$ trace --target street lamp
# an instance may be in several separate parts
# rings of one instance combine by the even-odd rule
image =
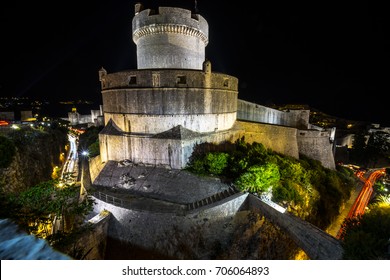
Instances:
[[[82,156],[87,157],[89,156],[89,152],[86,150],[85,150],[81,152]]]

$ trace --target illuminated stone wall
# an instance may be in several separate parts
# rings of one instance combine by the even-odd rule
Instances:
[[[89,170],[91,181],[92,182],[93,182],[102,170],[104,168],[105,162],[102,162],[101,157],[99,154],[98,156],[91,158],[89,162]],[[87,187],[89,187],[88,185]]]
[[[186,70],[137,70],[108,74],[101,70],[101,76],[104,117],[106,124],[112,119],[123,132],[154,134],[162,132],[178,125],[196,132],[212,132],[228,129],[232,127],[236,118],[238,87],[238,78],[223,74],[213,73],[205,67],[204,71]]]
[[[124,114],[116,114],[106,113],[105,115],[106,119],[113,120],[120,129],[127,132],[147,134],[154,134],[161,133],[179,125],[195,132],[215,132],[230,129],[236,120],[236,113],[210,114],[190,115],[181,114],[169,115],[146,115]]]
[[[207,142],[208,143],[219,144],[226,141],[233,143],[241,134],[234,130],[229,130],[216,133],[202,134],[195,134],[180,127],[179,127],[161,134],[150,137],[135,135],[109,135],[102,133],[99,134],[100,149],[100,158],[103,163],[109,160],[121,161],[127,159],[133,162],[156,165],[165,165],[175,169],[180,169],[186,167],[196,145]]]
[[[310,158],[320,161],[325,168],[335,169],[335,163],[333,149],[333,145],[330,140],[330,131],[306,130],[301,130],[291,127],[273,125],[261,123],[242,122],[238,122],[240,128],[245,131],[242,136],[245,136],[245,141],[250,143],[255,142],[262,143],[264,146],[282,154],[291,156],[299,159],[299,154],[303,154]]]
[[[112,214],[102,209],[98,214],[91,217],[90,216],[87,222],[89,227],[90,228],[82,230],[75,241],[65,245],[61,248],[61,252],[62,252],[78,260],[99,260],[104,259],[105,254],[106,250],[108,231],[109,224]]]
[[[192,259],[211,258],[215,253],[217,249],[228,247],[230,239],[234,229],[232,222],[234,216],[240,209],[245,201],[247,194],[240,194],[239,196],[219,204],[215,204],[211,207],[206,206],[193,213],[182,215],[175,213],[167,212],[163,209],[159,212],[139,211],[118,207],[95,198],[95,213],[104,209],[110,212],[112,216],[108,230],[108,234],[111,238],[135,245],[143,248],[156,251],[177,258],[187,258],[191,257]]]
[[[333,130],[307,129],[312,126],[309,123],[309,110],[299,110],[281,111],[241,100],[238,100],[237,119],[242,120],[238,122],[245,133],[245,140],[249,142],[259,142],[277,152],[299,158],[299,154],[303,154],[313,159],[320,161],[325,168],[335,169],[335,162],[333,148],[333,143],[331,142]]]
[[[169,69],[151,70],[140,70],[126,71],[110,74],[103,69],[99,72],[102,85],[103,107],[105,123],[105,127],[99,134],[101,160],[105,162],[109,160],[122,160],[126,159],[141,163],[167,165],[173,168],[181,168],[185,167],[195,145],[200,143],[209,142],[217,144],[226,141],[226,132],[232,129],[236,120],[238,85],[238,79],[228,75],[211,72],[211,64],[208,60],[203,65],[203,71],[195,70],[173,70]]]
[[[233,143],[238,139],[244,137],[245,141],[249,143],[258,142],[278,153],[298,158],[300,153],[312,158],[320,161],[325,167],[335,169],[332,145],[329,140],[329,132],[325,131],[321,131],[299,130],[295,128],[289,127],[258,123],[237,121],[235,128],[227,131],[216,133],[201,135],[188,139],[174,139],[133,136],[108,135],[100,134],[100,154],[102,162],[110,160],[114,160],[118,161],[128,159],[134,162],[141,162],[146,164],[161,165],[166,165],[176,169],[184,168],[187,164],[193,152],[195,146],[202,143],[208,143],[219,144],[224,142]]]
[[[247,193],[239,193],[228,199],[215,203],[181,214],[168,211],[162,205],[160,211],[147,211],[134,208],[118,207],[95,198],[95,211],[110,211],[111,217],[107,233],[110,238],[122,243],[120,250],[132,249],[130,245],[174,258],[183,259],[213,259],[219,256],[236,256],[234,259],[248,258],[248,252],[252,252],[256,258],[267,259],[288,259],[297,247],[302,248],[310,259],[329,260],[342,259],[343,249],[340,242],[336,238],[307,222],[287,213],[280,213],[262,201],[257,197]],[[286,254],[269,249],[275,246],[282,247]],[[251,222],[246,220],[249,216],[252,221],[258,219],[255,227],[249,226]],[[238,258],[235,252],[237,248],[240,253]],[[257,218],[254,213],[260,214]],[[115,255],[114,251],[109,255]]]
[[[92,119],[92,115],[82,115],[77,112],[68,112],[68,120],[70,121],[70,125],[85,124],[92,123],[95,121]]]
[[[330,131],[305,130],[300,130],[297,136],[298,145],[299,149],[299,152],[307,156],[312,159],[320,161],[323,166],[330,169],[335,169],[335,163],[333,151],[333,145],[330,141]]]
[[[238,125],[243,131],[241,135],[245,137],[245,141],[249,143],[257,142],[263,144],[267,148],[269,148],[276,152],[280,153],[297,158],[299,158],[299,150],[296,137],[297,133],[297,129],[292,127],[278,126],[269,124],[238,121]]]
[[[239,99],[237,105],[237,119],[242,120],[264,123],[280,125],[288,126],[297,128],[302,129],[307,129],[309,126],[309,110],[296,110],[282,111],[271,108],[254,103]]]

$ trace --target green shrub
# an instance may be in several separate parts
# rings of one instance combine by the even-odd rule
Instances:
[[[206,166],[209,173],[216,175],[221,175],[227,167],[228,163],[229,154],[225,153],[217,152],[211,153],[211,152],[206,154],[205,161]]]
[[[89,149],[89,147],[97,142],[99,142],[99,132],[101,131],[102,127],[94,127],[94,126],[86,129],[84,133],[79,136],[79,151],[83,151],[84,150]],[[88,152],[91,153],[91,151]]]
[[[205,162],[204,158],[196,158],[189,164],[188,169],[197,174],[206,174]]]

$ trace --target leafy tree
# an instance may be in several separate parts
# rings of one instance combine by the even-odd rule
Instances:
[[[61,231],[68,232],[79,226],[78,221],[92,210],[93,204],[92,198],[88,197],[80,202],[79,197],[80,187],[73,184],[60,187],[58,180],[50,180],[36,185],[18,194],[9,195],[8,204],[13,205],[12,212],[8,215],[28,232],[39,237],[45,237],[51,234],[51,229],[56,218],[61,218]]]
[[[352,177],[354,176],[354,170],[353,170],[350,168],[346,167],[342,165],[336,165],[336,169],[339,173],[342,176],[348,180]]]
[[[355,185],[354,181],[349,178],[347,180],[344,174],[340,174],[336,171],[324,168],[321,165],[318,161],[302,156],[303,164],[309,174],[311,184],[318,193],[318,199],[313,206],[312,213],[310,216],[309,221],[319,227],[324,229],[327,228],[338,215],[344,200],[349,198],[351,190]]]
[[[88,146],[88,152],[90,157],[94,157],[100,154],[100,149],[99,142],[98,140],[96,141],[95,142]]]
[[[259,193],[268,191],[273,185],[278,185],[280,178],[280,174],[279,169],[277,165],[273,163],[267,163],[263,165],[256,165],[252,166],[238,178],[235,182],[236,186],[242,190],[251,192],[255,193]]]
[[[89,153],[96,153],[98,150],[96,146],[99,140],[99,133],[102,129],[102,127],[97,127],[93,126],[86,129],[84,133],[79,136],[79,150],[81,151],[88,150]]]
[[[366,166],[371,163],[373,167],[375,167],[379,159],[383,158],[388,159],[390,151],[390,144],[389,140],[390,138],[390,134],[386,132],[380,131],[375,132],[368,134],[368,132],[362,131],[354,135],[353,145],[350,151],[350,157],[351,161],[360,165]]]
[[[39,129],[33,128],[29,126],[24,126],[26,127],[22,127],[19,129],[12,130],[8,135],[14,142],[17,147],[23,146],[24,145],[28,145],[32,143],[34,143],[35,140],[40,138],[44,136],[43,135],[49,133],[43,129]]]
[[[260,143],[255,142],[251,144],[245,143],[243,138],[236,141],[235,145],[236,149],[230,154],[229,163],[228,170],[229,168],[229,174],[233,177],[239,176],[244,172],[250,167],[254,165],[261,165],[270,160],[269,159],[269,151]]]
[[[390,144],[389,140],[390,138],[390,134],[389,134],[385,132],[379,131],[371,134],[369,138],[367,143],[366,150],[368,157],[369,160],[373,163],[373,167],[375,167],[379,159],[387,157],[389,154],[390,148]]]
[[[362,215],[346,220],[344,226],[344,232],[341,237],[343,241],[344,252],[344,259],[364,260],[371,259],[390,259],[389,251],[390,241],[390,205],[378,205],[373,205],[371,209],[363,215]]]
[[[299,204],[303,202],[303,197],[302,197],[294,186],[294,182],[290,180],[284,180],[284,182],[273,187],[272,191],[272,195],[273,199],[277,202],[282,201],[291,201],[295,203],[293,204]]]
[[[281,177],[284,181],[285,180],[289,179],[306,187],[310,186],[310,179],[307,172],[300,161],[294,158],[289,157],[285,156],[286,157],[277,156],[278,161],[278,165],[280,169]]]
[[[375,199],[375,203],[377,203],[379,205],[385,205],[383,206],[387,205],[385,204],[390,205],[390,194],[382,194],[378,196]]]
[[[367,133],[365,131],[361,131],[353,135],[352,147],[350,151],[350,160],[360,165],[366,163],[367,161],[367,157],[368,155],[366,150],[367,142],[367,136],[366,138]]]

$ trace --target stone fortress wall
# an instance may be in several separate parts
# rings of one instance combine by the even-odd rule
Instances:
[[[99,72],[102,90],[105,128],[99,133],[100,155],[89,162],[90,184],[109,188],[101,177],[118,180],[122,178],[116,169],[107,169],[106,166],[118,164],[125,160],[135,166],[168,166],[167,173],[185,168],[197,145],[233,143],[244,136],[246,143],[258,142],[277,152],[297,158],[302,154],[318,160],[326,167],[335,169],[330,132],[320,128],[316,129],[309,122],[309,110],[299,110],[281,111],[238,99],[238,79],[232,76],[211,71],[211,62],[205,59],[204,51],[208,41],[208,24],[201,16],[179,8],[160,7],[157,12],[143,8],[142,4],[136,4],[133,22],[133,40],[137,46],[137,57],[138,69],[111,73],[102,68]],[[111,213],[108,235],[113,239],[166,253],[179,258],[177,248],[184,246],[197,255],[190,257],[199,259],[210,258],[217,247],[229,241],[233,232],[234,217],[248,210],[246,198],[249,194],[241,193],[232,196],[223,201],[215,202],[187,213],[165,211],[165,206],[159,211],[136,210],[136,198],[130,202],[130,207],[124,207],[96,197],[95,213],[99,213],[103,208]],[[193,190],[193,182],[183,182],[173,179],[165,188],[176,186],[174,195],[180,197]],[[144,187],[148,193],[154,190],[163,199],[168,189],[158,189],[163,177],[158,177],[158,182]],[[204,197],[212,195],[215,190],[208,190]],[[141,175],[133,180],[143,180]],[[118,202],[123,199],[118,192]],[[146,201],[144,207],[150,206]]]
[[[307,129],[309,126],[309,120],[310,110],[294,110],[282,111],[254,103],[239,99],[237,103],[237,119],[240,120],[271,124],[280,125],[298,128],[303,129]]]
[[[238,100],[237,118],[245,131],[244,135],[247,142],[259,142],[271,149],[277,152],[299,158],[299,153],[319,161],[325,168],[335,169],[335,163],[333,150],[333,137],[334,131],[320,128],[316,128],[309,123],[310,110],[296,110],[282,111],[260,105],[242,100]]]
[[[72,125],[87,124],[88,126],[92,125],[99,126],[103,126],[104,124],[103,111],[102,106],[101,104],[99,110],[91,110],[91,114],[87,115],[83,115],[79,113],[76,111],[68,112],[68,118],[64,119],[70,121],[70,125]]]
[[[204,143],[221,144],[227,142],[233,142],[245,136],[246,141],[263,143],[267,148],[298,158],[301,153],[318,160],[326,167],[335,168],[330,135],[327,131],[314,129],[309,123],[309,110],[299,110],[281,111],[238,99],[238,78],[229,75],[211,72],[211,62],[204,59],[204,50],[208,42],[208,26],[206,20],[199,15],[180,8],[160,7],[157,12],[143,8],[142,4],[136,4],[133,22],[133,40],[137,46],[138,69],[108,74],[103,67],[99,72],[102,90],[105,128],[99,134],[101,161],[106,162],[111,160],[118,161],[127,159],[137,163],[166,165],[176,169],[185,168],[195,146]],[[167,56],[177,56],[181,64],[176,64],[175,59],[166,59]]]
[[[335,163],[333,150],[333,141],[330,140],[330,131],[326,130],[321,131],[317,130],[299,130],[297,138],[299,150],[300,153],[307,156],[312,159],[320,161],[323,166],[330,169],[335,169]]]

